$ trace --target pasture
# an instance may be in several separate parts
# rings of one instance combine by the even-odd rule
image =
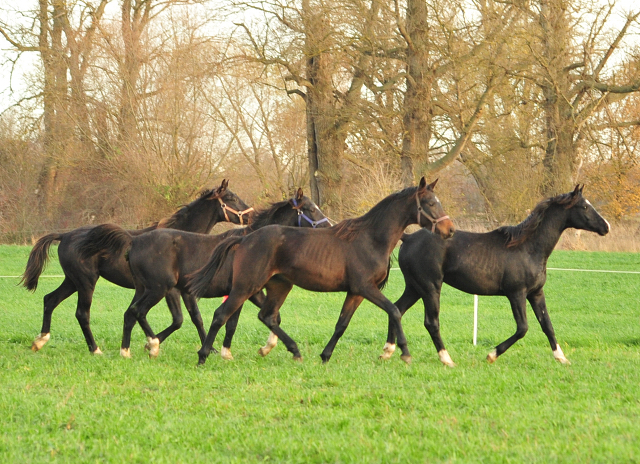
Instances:
[[[257,311],[249,302],[244,308],[232,349],[235,361],[224,361],[213,353],[205,366],[197,368],[198,336],[187,315],[182,328],[161,345],[160,358],[151,360],[145,355],[143,332],[136,326],[132,340],[132,360],[119,357],[123,313],[134,294],[100,279],[92,306],[92,328],[104,356],[90,356],[75,316],[75,295],[55,309],[49,343],[37,354],[30,350],[32,339],[39,333],[42,317],[42,298],[63,280],[43,277],[34,295],[17,286],[18,278],[1,277],[0,324],[1,385],[0,406],[0,462],[9,462],[307,462],[638,462],[640,451],[640,274],[549,271],[546,291],[548,307],[558,340],[572,365],[555,363],[549,345],[529,307],[529,333],[492,366],[484,360],[488,352],[516,329],[506,297],[480,297],[478,346],[472,346],[473,297],[444,286],[440,331],[457,368],[443,367],[424,327],[421,303],[413,307],[402,320],[414,362],[407,367],[396,353],[390,361],[378,361],[386,336],[386,313],[366,302],[359,308],[329,363],[322,365],[319,355],[333,332],[344,294],[315,294],[295,289],[282,307],[282,325],[298,343],[305,362],[296,364],[280,343],[264,360],[256,353],[269,332],[256,318]],[[640,271],[640,254],[555,251],[550,257],[549,267]],[[23,273],[30,247],[2,246],[0,250],[0,276],[14,276]],[[150,324],[159,331],[170,323],[165,302],[149,313]],[[404,288],[400,271],[393,271],[384,293],[394,302]],[[220,299],[200,301],[207,330]],[[60,275],[54,248],[46,275]],[[222,330],[213,347],[220,348]]]

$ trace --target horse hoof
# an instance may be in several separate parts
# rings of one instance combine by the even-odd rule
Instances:
[[[303,360],[302,356],[298,355],[299,356],[294,356],[293,359],[295,362],[302,363],[303,361]]]
[[[101,348],[97,347],[96,350],[91,353],[93,355],[103,355],[103,352],[99,349]]]
[[[31,347],[32,351],[36,352],[38,351],[49,341],[50,337],[50,333],[40,333],[33,342]]]
[[[571,363],[566,357],[558,358],[560,357],[556,358],[555,359],[562,364],[569,365],[571,365]]]
[[[394,352],[396,348],[396,345],[388,342],[386,342],[383,348],[383,354],[378,358],[382,360],[386,360],[390,359]]]
[[[487,355],[487,359],[488,363],[492,364],[493,363],[497,360],[498,354],[497,356],[497,352],[495,349]]]
[[[222,347],[220,352],[222,359],[230,361],[234,359],[229,348]]]
[[[412,357],[409,355],[402,355],[401,358],[401,360],[405,362],[406,364],[410,365],[412,361]]]
[[[148,340],[146,344],[145,345],[145,349],[149,351],[149,356],[150,358],[154,358],[158,357],[159,353],[159,348],[160,342],[158,338],[150,338],[146,339]]]
[[[446,366],[451,367],[455,367],[455,365],[447,351],[448,350],[441,350],[438,354],[440,361]]]
[[[263,357],[266,357],[269,353],[272,350],[268,347],[266,346],[262,346],[258,351],[258,354]]]
[[[130,358],[132,357],[129,348],[121,348],[120,351],[120,355],[124,358]]]

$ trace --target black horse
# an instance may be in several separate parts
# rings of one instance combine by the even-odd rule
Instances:
[[[367,299],[387,312],[394,323],[403,360],[410,362],[410,355],[402,329],[399,310],[380,292],[380,286],[387,280],[390,255],[406,227],[412,224],[429,225],[444,238],[451,237],[454,228],[433,191],[436,181],[428,186],[423,177],[418,188],[412,187],[386,197],[362,217],[346,220],[331,228],[318,230],[268,226],[245,237],[227,239],[217,247],[207,265],[190,277],[189,288],[198,296],[206,294],[218,271],[225,268],[225,258],[233,251],[232,284],[228,299],[216,310],[205,342],[199,352],[199,364],[204,364],[219,330],[246,300],[264,288],[268,292],[258,318],[277,336],[281,339],[296,360],[302,359],[297,345],[280,327],[278,322],[279,310],[293,285],[317,292],[347,292],[340,320],[330,341],[321,355],[324,362],[328,361],[338,340],[345,331],[351,317],[363,299]]]
[[[523,222],[515,226],[505,226],[487,233],[475,233],[458,231],[451,240],[445,241],[423,230],[403,237],[403,242],[399,254],[399,264],[405,280],[405,290],[396,304],[402,315],[422,297],[425,309],[425,326],[433,341],[442,363],[451,366],[455,365],[446,350],[440,335],[439,324],[440,296],[442,281],[464,292],[481,295],[505,295],[509,300],[517,327],[515,334],[500,344],[488,354],[487,360],[492,363],[527,332],[526,301],[528,300],[551,346],[555,359],[562,363],[569,363],[556,339],[546,306],[543,288],[546,280],[546,269],[547,261],[565,228],[574,228],[595,232],[603,236],[609,232],[609,224],[582,195],[582,187],[576,186],[573,192],[555,196],[539,203]],[[381,358],[388,359],[395,349],[395,329],[390,319],[388,337]]]
[[[161,299],[176,289],[180,291],[185,302],[190,301],[191,315],[203,343],[205,332],[196,299],[185,290],[185,276],[195,271],[207,263],[214,248],[228,236],[244,236],[269,224],[303,227],[330,227],[329,222],[312,200],[304,196],[301,188],[292,199],[272,204],[269,208],[254,214],[251,224],[244,229],[233,229],[223,234],[213,236],[166,229],[153,231],[133,238],[124,229],[108,224],[94,228],[87,236],[86,242],[79,245],[81,256],[91,256],[105,252],[110,253],[111,247],[115,250],[127,250],[129,264],[135,285],[136,293],[124,316],[124,326],[121,353],[122,357],[130,357],[131,332],[137,319],[147,337],[147,348],[151,357],[159,355],[159,344],[182,325],[182,313],[171,308],[173,319],[171,325],[156,335],[147,322],[146,315]],[[230,290],[227,277],[222,285],[204,297],[219,297],[227,295]],[[251,298],[259,308],[265,297],[261,292]],[[232,359],[230,350],[223,350],[222,354],[225,359]],[[234,332],[237,324],[237,316],[232,324]]]
[[[41,332],[32,344],[32,350],[39,351],[50,338],[51,317],[54,310],[60,303],[74,293],[78,292],[76,316],[85,337],[90,352],[94,354],[102,354],[96,343],[90,328],[90,309],[96,282],[101,276],[117,285],[127,288],[134,288],[134,282],[122,250],[114,250],[109,254],[79,257],[78,246],[96,226],[86,226],[64,233],[54,233],[44,236],[38,240],[31,252],[21,282],[28,290],[33,291],[37,288],[38,280],[48,261],[50,244],[59,240],[58,255],[60,264],[65,275],[63,282],[58,288],[44,297],[44,312]],[[223,180],[219,188],[205,191],[194,201],[180,208],[172,215],[145,229],[127,231],[133,236],[140,236],[155,229],[168,228],[208,233],[217,222],[226,221],[241,225],[247,222],[243,217],[253,211],[228,188],[228,181]],[[178,293],[167,296],[167,304],[174,310],[181,307]]]

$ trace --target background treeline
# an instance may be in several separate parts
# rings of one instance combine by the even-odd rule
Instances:
[[[388,193],[411,184],[422,175],[439,179],[439,195],[448,213],[464,226],[488,227],[520,221],[541,198],[570,190],[577,182],[588,184],[585,193],[611,221],[630,223],[640,208],[640,85],[639,10],[629,12],[612,2],[600,5],[580,0],[273,0],[269,1],[197,0],[30,0],[0,3],[0,37],[6,86],[4,111],[0,117],[0,240],[23,243],[54,229],[60,231],[90,223],[113,222],[139,228],[163,216],[224,177],[231,179],[230,187],[251,205],[279,200],[301,185],[334,220],[361,214]],[[637,225],[627,226],[627,234],[636,234]]]

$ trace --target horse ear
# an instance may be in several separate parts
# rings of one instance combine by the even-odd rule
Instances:
[[[303,193],[303,189],[301,188],[299,188],[296,193],[296,200],[298,200],[298,201],[302,199],[304,195]]]
[[[424,191],[426,187],[426,181],[424,175],[420,180],[418,190],[420,191]]]
[[[431,191],[433,191],[438,181],[438,179],[436,179],[436,180],[427,186],[427,189]]]
[[[223,192],[227,189],[228,185],[228,180],[224,179],[223,178],[220,188],[217,190],[221,193]]]
[[[582,192],[582,188],[580,188],[580,184],[577,184],[575,187],[573,193],[572,191],[572,195],[576,195],[581,193]]]

